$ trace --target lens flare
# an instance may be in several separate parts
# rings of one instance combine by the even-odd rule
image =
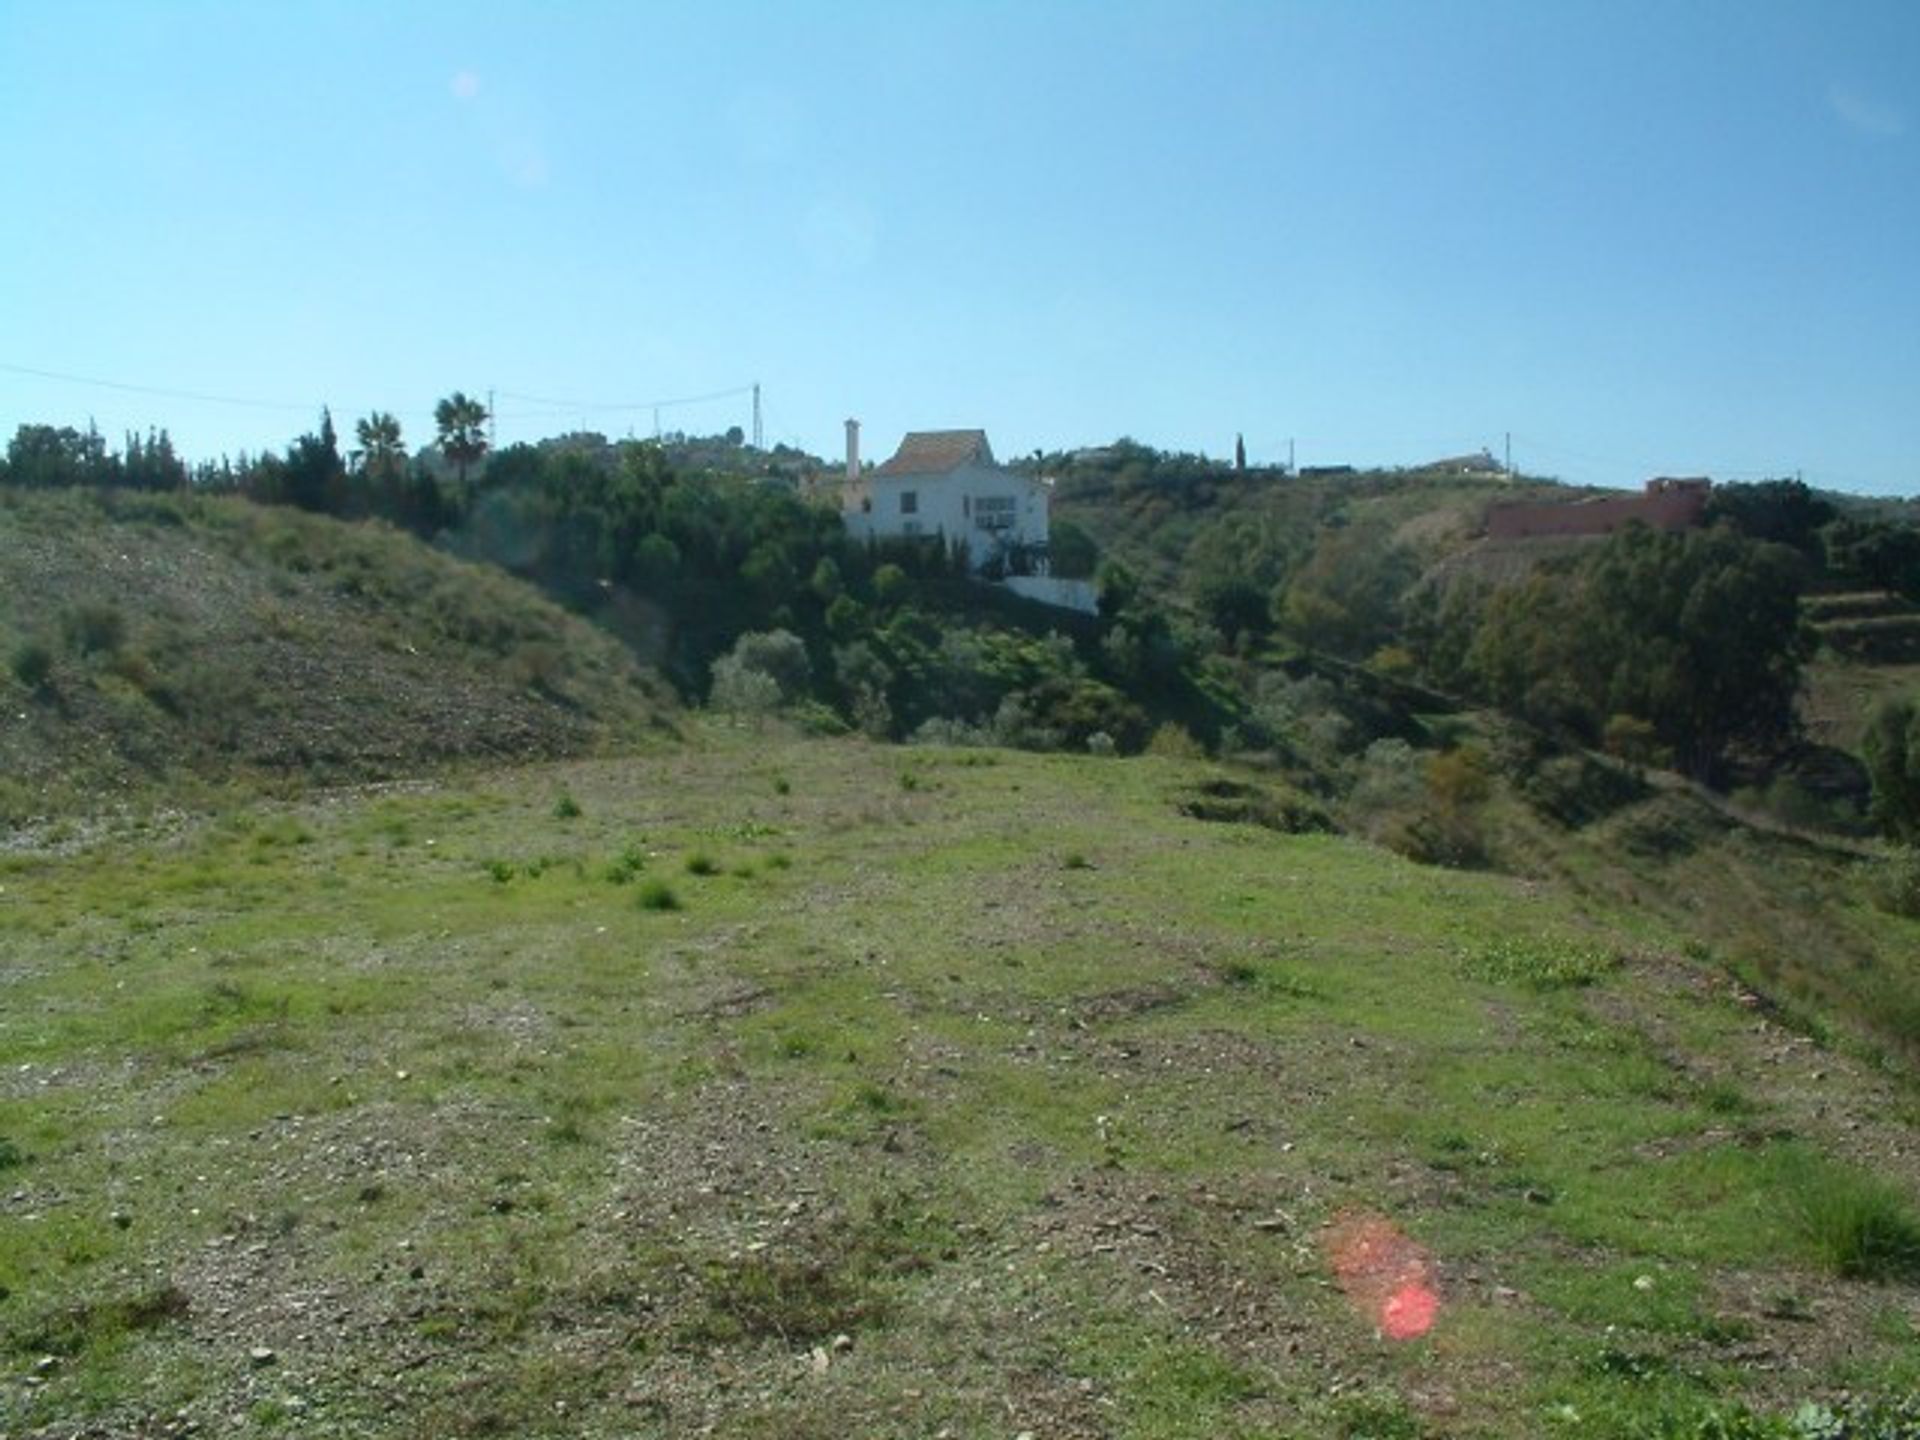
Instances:
[[[1412,1340],[1432,1330],[1442,1304],[1432,1277],[1432,1266],[1426,1252],[1381,1216],[1364,1214],[1342,1217],[1327,1230],[1324,1243],[1337,1283],[1352,1304],[1387,1338],[1398,1341]]]

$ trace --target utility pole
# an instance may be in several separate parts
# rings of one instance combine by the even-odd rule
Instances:
[[[752,387],[752,443],[755,450],[764,450],[764,440],[761,401],[761,384],[756,381]]]
[[[1507,431],[1505,435],[1505,472],[1507,480],[1511,483],[1513,476],[1511,438],[1511,432]]]
[[[1288,443],[1289,448],[1288,453],[1288,461],[1287,470],[1289,475],[1293,474],[1295,470],[1295,444],[1294,439],[1290,437]]]
[[[653,408],[653,421],[654,439],[657,444],[662,438],[660,419],[660,407],[656,404]]]
[[[491,386],[488,391],[487,414],[488,438],[488,449],[492,452],[496,447],[495,412],[495,399],[494,390]]]

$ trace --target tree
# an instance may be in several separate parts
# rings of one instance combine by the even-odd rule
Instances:
[[[101,435],[91,424],[85,433],[70,428],[22,423],[8,446],[8,482],[19,486],[41,488],[110,481],[115,467]]]
[[[364,506],[401,524],[406,507],[403,490],[406,458],[400,423],[391,413],[376,411],[355,423],[357,447],[353,454],[354,472],[360,481]]]
[[[1391,639],[1400,621],[1402,598],[1418,576],[1414,557],[1381,528],[1357,525],[1323,529],[1310,556],[1286,586],[1279,604],[1280,617],[1288,630],[1303,643],[1351,657],[1363,657]]]
[[[1861,745],[1872,787],[1872,815],[1889,835],[1909,843],[1920,843],[1920,697],[1906,697],[1884,700],[1874,711]]]
[[[1643,719],[1689,774],[1710,779],[1731,744],[1774,746],[1790,735],[1805,639],[1798,608],[1804,566],[1791,549],[1747,539],[1727,529],[1659,534],[1634,525],[1573,561],[1541,571],[1490,596],[1466,656],[1466,667],[1496,704],[1594,741],[1617,715]]]
[[[1099,559],[1097,544],[1085,530],[1070,520],[1057,520],[1052,523],[1049,544],[1050,567],[1052,575],[1064,579],[1088,579],[1094,575]]]
[[[1724,521],[1749,538],[1788,546],[1817,561],[1821,548],[1819,530],[1837,517],[1832,505],[1797,480],[1771,480],[1751,484],[1735,482],[1714,487],[1705,512],[1709,521]]]
[[[337,436],[329,411],[324,408],[319,433],[302,435],[289,447],[281,484],[284,501],[306,510],[323,513],[338,513],[344,509],[346,471],[338,446]]]
[[[1900,593],[1912,599],[1920,599],[1920,529],[1883,521],[1842,518],[1822,531],[1828,567],[1854,582]]]
[[[388,468],[405,459],[400,422],[391,413],[375,411],[356,423],[356,436],[358,448],[352,453],[356,466],[361,471],[377,472]]]
[[[478,401],[457,391],[436,404],[437,446],[448,460],[454,464],[464,491],[468,466],[484,457],[488,448],[486,429],[489,413]]]

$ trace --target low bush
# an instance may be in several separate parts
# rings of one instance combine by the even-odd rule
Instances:
[[[1920,848],[1903,846],[1877,865],[1871,877],[1869,891],[1873,904],[1886,913],[1910,919],[1920,920]]]
[[[653,911],[676,911],[682,908],[680,900],[672,888],[662,881],[655,880],[643,885],[637,895],[637,903],[641,909]]]
[[[10,658],[10,667],[16,679],[29,690],[38,691],[51,680],[54,659],[52,648],[38,640],[27,640],[16,646]]]
[[[99,602],[86,602],[69,610],[63,622],[63,630],[70,647],[79,654],[110,653],[124,644],[127,632],[126,618],[116,605]]]

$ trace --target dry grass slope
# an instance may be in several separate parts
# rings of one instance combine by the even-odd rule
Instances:
[[[104,800],[244,777],[338,781],[410,775],[448,758],[526,759],[589,752],[606,741],[640,736],[667,711],[664,689],[615,642],[504,575],[450,559],[398,532],[224,500],[15,491],[0,500],[0,822],[95,808]]]

